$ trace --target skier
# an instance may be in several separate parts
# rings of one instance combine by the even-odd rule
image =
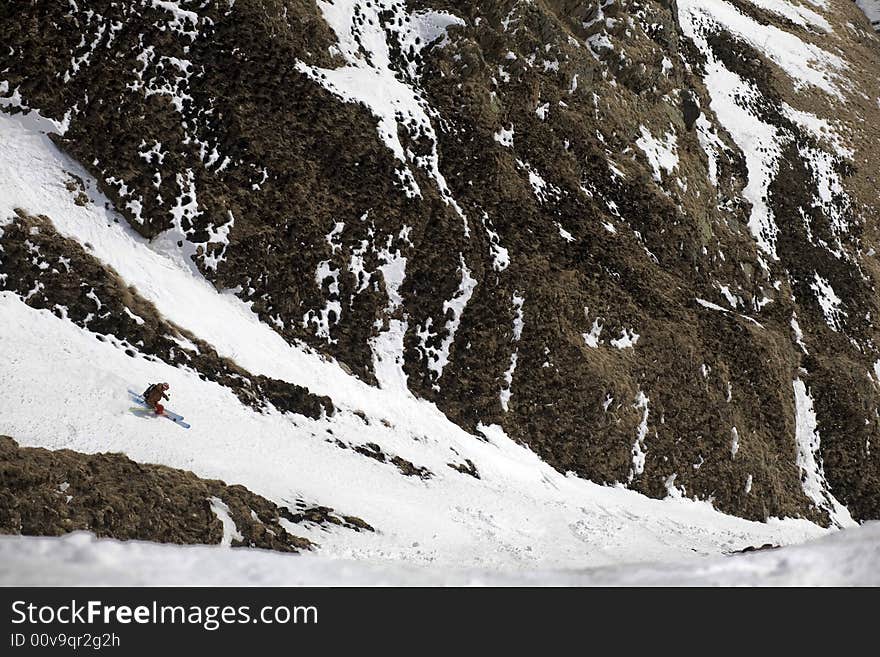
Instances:
[[[152,384],[146,389],[142,395],[147,405],[155,411],[157,415],[162,415],[165,411],[164,406],[160,403],[163,399],[168,400],[169,398],[167,391],[170,387],[168,383],[159,383],[157,384]]]

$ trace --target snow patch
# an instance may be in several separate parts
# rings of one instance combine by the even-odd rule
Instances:
[[[589,348],[598,349],[600,342],[600,338],[603,326],[602,328],[598,318],[593,322],[590,332],[582,334],[585,343]]]
[[[418,334],[421,341],[421,349],[426,359],[428,368],[435,382],[442,376],[443,371],[448,363],[449,353],[461,320],[462,315],[478,282],[472,278],[462,255],[460,255],[460,267],[461,281],[458,289],[454,296],[443,304],[444,317],[451,310],[452,316],[445,324],[445,335],[438,349],[428,345],[429,338],[433,335],[430,331],[433,319],[429,317],[424,327],[418,330]]]
[[[610,344],[617,349],[633,349],[637,343],[640,337],[639,333],[635,333],[632,329],[625,328],[621,330],[621,336],[610,341]]]
[[[404,369],[404,340],[408,327],[408,321],[395,316],[403,301],[400,291],[406,276],[407,258],[398,251],[392,253],[388,248],[377,255],[383,263],[379,268],[383,276],[389,301],[385,313],[389,317],[387,330],[381,332],[370,340],[374,364],[374,374],[381,388],[395,390],[407,396],[411,396],[408,386],[408,379]]]
[[[786,0],[748,0],[753,4],[785,18],[798,26],[806,28],[815,28],[822,32],[829,33],[833,32],[832,26],[823,16],[816,12],[800,5]]]
[[[231,547],[233,540],[240,541],[244,540],[235,523],[231,516],[228,506],[218,497],[209,498],[212,511],[221,522],[223,526],[223,536],[221,542],[221,546],[226,547]]]
[[[504,271],[510,265],[510,258],[508,250],[501,245],[500,235],[492,228],[490,220],[487,213],[483,211],[482,219],[482,223],[490,242],[490,254],[493,260],[493,269],[498,272]]]
[[[855,0],[856,3],[865,14],[877,30],[880,31],[880,0]]]
[[[842,322],[847,313],[841,309],[842,301],[837,295],[829,282],[817,273],[814,273],[814,281],[809,285],[815,294],[827,324],[832,330],[839,331],[842,327]]]
[[[648,397],[641,391],[638,392],[634,408],[643,410],[642,418],[638,427],[636,440],[632,448],[632,464],[628,479],[629,484],[633,481],[635,477],[643,474],[646,461],[646,451],[645,441],[648,433],[649,401]]]
[[[505,384],[500,393],[500,400],[502,408],[506,413],[509,409],[509,403],[512,392],[512,386],[514,374],[517,366],[518,356],[518,350],[516,347],[511,355],[510,363],[508,368],[504,374],[504,382]],[[524,325],[524,320],[523,307],[525,299],[519,292],[513,292],[512,302],[515,313],[513,325],[513,342],[518,343],[521,338]]]
[[[797,464],[802,473],[802,484],[804,492],[819,509],[827,511],[832,521],[839,527],[852,526],[856,524],[849,512],[833,495],[826,480],[820,450],[820,437],[817,430],[817,420],[815,415],[813,401],[805,385],[799,378],[793,382],[796,416],[796,431],[795,438],[797,450]]]
[[[514,144],[514,130],[512,124],[510,128],[502,128],[494,134],[494,140],[506,148],[512,148]]]
[[[670,175],[678,166],[679,162],[677,148],[677,137],[674,130],[667,131],[661,138],[655,138],[645,126],[641,124],[640,129],[641,137],[636,140],[636,145],[644,152],[653,171],[653,179],[660,184],[662,178],[661,170]]]

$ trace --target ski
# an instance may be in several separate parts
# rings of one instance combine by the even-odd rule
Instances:
[[[163,416],[185,429],[190,429],[191,425],[183,420],[181,416],[175,414],[173,415],[166,411]]]
[[[161,416],[166,418],[186,429],[192,428],[190,424],[184,421],[184,417],[167,409],[165,409]],[[142,409],[130,409],[134,412],[141,410],[157,415],[153,409],[148,406],[143,396],[130,389],[127,391],[131,398],[143,407]]]

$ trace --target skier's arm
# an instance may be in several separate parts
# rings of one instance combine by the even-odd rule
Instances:
[[[170,398],[168,394],[163,392],[162,397],[162,398],[166,400],[170,400]]]

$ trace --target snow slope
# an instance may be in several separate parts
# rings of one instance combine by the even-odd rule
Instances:
[[[880,31],[880,1],[876,0],[856,0],[856,4],[861,8],[875,27]]]
[[[160,546],[156,544],[95,539],[91,534],[80,532],[59,538],[0,537],[0,585],[14,584],[37,585],[55,584],[78,585],[261,585],[339,585],[382,586],[386,585],[513,586],[715,586],[738,585],[769,586],[880,586],[880,523],[872,523],[860,529],[844,531],[806,544],[731,556],[700,559],[671,564],[634,564],[579,570],[528,570],[504,572],[470,568],[438,569],[403,563],[369,563],[312,556],[295,557],[256,550],[232,550],[219,547],[185,546]]]
[[[325,557],[488,569],[580,568],[641,561],[680,560],[763,544],[799,542],[826,532],[803,519],[756,523],[720,514],[708,503],[676,498],[654,500],[621,488],[604,487],[555,471],[496,427],[483,427],[483,437],[472,436],[449,421],[435,406],[402,391],[369,387],[329,360],[285,342],[233,295],[218,293],[175,252],[153,248],[110,211],[86,172],[59,152],[44,133],[59,127],[33,114],[0,117],[0,224],[16,208],[49,216],[61,233],[81,243],[94,257],[112,266],[167,318],[196,334],[252,372],[290,381],[331,397],[341,410],[333,418],[316,420],[274,413],[259,414],[241,405],[230,390],[199,379],[196,373],[135,357],[50,313],[31,309],[11,293],[0,294],[0,410],[0,433],[12,435],[21,445],[73,449],[85,452],[123,451],[134,459],[188,469],[201,476],[242,484],[281,505],[297,496],[362,517],[379,530],[375,535],[339,529],[332,532],[294,530],[318,542]],[[157,380],[169,380],[173,396],[169,407],[185,415],[194,427],[186,432],[170,422],[136,417],[128,412],[127,387]],[[435,476],[427,481],[401,476],[394,467],[334,446],[334,435],[375,444],[430,470]],[[65,186],[69,171],[83,178],[96,202],[78,207]],[[446,466],[470,459],[480,471],[479,481]],[[367,425],[354,411],[373,419]]]

